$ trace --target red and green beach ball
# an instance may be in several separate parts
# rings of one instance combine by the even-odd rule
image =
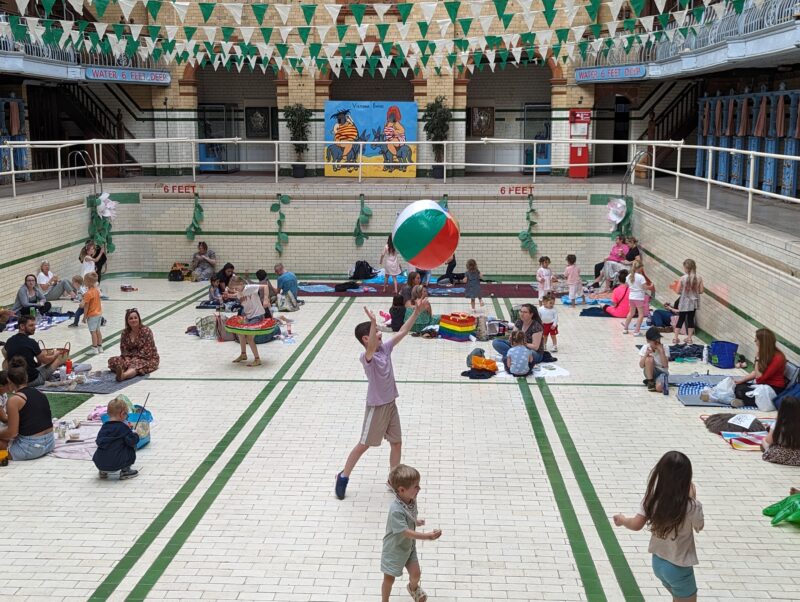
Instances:
[[[397,218],[392,232],[393,244],[402,257],[415,267],[426,270],[431,270],[443,264],[455,251],[459,242],[460,232],[458,224],[454,217],[437,203],[431,200],[419,200],[406,207]]]

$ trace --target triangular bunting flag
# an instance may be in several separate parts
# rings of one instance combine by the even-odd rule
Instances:
[[[181,23],[183,23],[186,17],[190,4],[189,2],[173,2],[172,5]],[[98,5],[98,0],[95,0],[95,5]]]
[[[302,4],[301,7],[304,17],[306,24],[310,25],[314,17],[315,12],[317,8],[317,4]]]
[[[401,21],[405,25],[414,5],[413,3],[401,3],[394,6],[396,7],[399,13]]]
[[[425,22],[429,24],[437,7],[437,2],[420,2],[419,5],[422,11]]]
[[[239,3],[224,3],[223,5],[228,11],[231,15],[237,25],[240,25],[242,16],[243,8],[243,4]]]
[[[282,23],[285,25],[289,16],[292,6],[290,5],[279,4],[275,4],[274,7],[278,13]]]
[[[253,34],[255,30],[255,27],[243,27],[239,27],[243,42],[249,45]]]
[[[364,4],[348,4],[349,7],[357,24],[357,25],[361,26],[368,5]]]
[[[268,4],[251,4],[250,6],[258,25],[262,25],[264,18],[266,12],[268,8]]]
[[[204,23],[207,23],[213,12],[215,7],[216,7],[216,3],[198,3],[198,5],[202,15]]]
[[[279,29],[280,37],[285,44],[290,33],[293,28],[292,26],[287,26],[278,28]]]
[[[376,3],[372,5],[378,16],[380,21],[383,22],[386,12],[391,8],[391,4]]]

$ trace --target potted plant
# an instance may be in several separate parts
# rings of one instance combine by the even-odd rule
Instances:
[[[298,103],[284,107],[284,117],[291,136],[291,140],[295,142],[294,147],[298,161],[303,161],[305,151],[308,150],[308,145],[303,143],[308,140],[309,134],[309,124],[312,114],[311,110],[307,109],[304,105]],[[299,178],[305,177],[306,168],[305,164],[292,164],[292,177]]]
[[[443,96],[438,96],[434,101],[427,104],[423,117],[425,123],[424,128],[427,140],[436,142],[447,140],[449,132],[449,125],[453,115],[451,109],[445,104],[446,98]],[[441,165],[444,159],[444,150],[445,148],[443,144],[435,144],[433,147],[435,161],[440,164],[432,166],[432,173],[433,177],[439,179],[443,178],[445,166]]]

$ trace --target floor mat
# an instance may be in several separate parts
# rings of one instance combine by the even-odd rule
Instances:
[[[112,372],[103,372],[100,377],[92,377],[82,384],[62,385],[58,381],[38,388],[46,394],[53,392],[71,392],[80,393],[109,394],[114,393],[148,377],[146,376],[138,376],[131,379],[120,382],[116,382],[116,375]]]
[[[71,429],[68,433],[79,433],[79,440],[63,439],[56,439],[54,450],[48,454],[58,458],[77,460],[91,461],[94,453],[97,448],[96,441],[97,435],[102,425],[101,421],[82,421],[77,429]]]
[[[691,375],[681,374],[669,374],[669,385],[678,385],[690,382],[700,382],[705,383],[712,387],[728,377],[725,375],[701,375],[696,373]],[[678,399],[684,406],[691,407],[722,407],[731,408],[730,404],[715,402],[717,401],[704,401],[700,399],[699,393],[684,395],[677,394]],[[743,406],[747,409],[751,408],[755,410],[755,406]]]
[[[380,282],[365,281],[361,284],[369,284],[373,286],[340,292],[330,290],[339,282],[317,283],[304,283],[299,286],[303,296],[353,296],[351,295],[378,297],[390,297],[394,295],[392,282],[387,287],[386,293],[382,289],[383,282],[381,278]],[[481,288],[484,300],[491,297],[506,298],[524,298],[531,299],[536,298],[536,290],[528,283],[507,283],[503,284],[491,283],[482,283]],[[448,287],[443,287],[432,282],[429,287],[429,296],[440,296],[451,297],[464,295],[465,290],[462,286]]]

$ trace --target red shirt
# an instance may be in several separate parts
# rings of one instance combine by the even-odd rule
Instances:
[[[756,384],[765,384],[773,387],[784,388],[786,384],[784,373],[786,363],[786,359],[783,353],[778,351],[773,357],[763,374],[755,379]]]

